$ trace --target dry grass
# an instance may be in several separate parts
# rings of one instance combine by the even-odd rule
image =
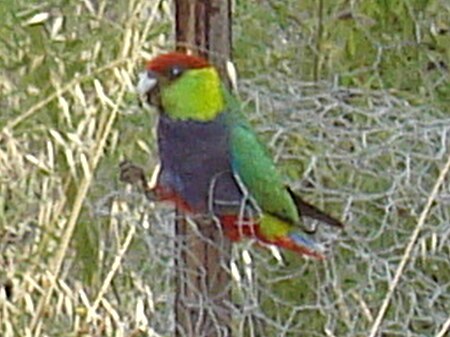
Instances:
[[[130,1],[127,5],[85,0],[61,8],[47,4],[17,4],[16,16],[4,19],[11,32],[8,48],[2,48],[0,137],[0,269],[0,336],[169,336],[173,330],[173,214],[167,209],[147,202],[145,198],[117,182],[117,164],[126,156],[151,168],[156,161],[154,139],[149,130],[156,117],[137,104],[133,87],[140,62],[171,44],[167,42],[171,13],[167,1]],[[344,87],[336,84],[302,82],[280,73],[240,81],[240,94],[251,112],[250,118],[272,150],[281,169],[290,177],[291,184],[311,200],[350,224],[341,234],[321,227],[316,238],[330,246],[330,257],[322,264],[286,254],[278,261],[272,254],[247,242],[234,246],[231,270],[233,281],[234,336],[447,336],[450,323],[450,252],[449,143],[450,115],[435,104],[415,104],[387,91]]]

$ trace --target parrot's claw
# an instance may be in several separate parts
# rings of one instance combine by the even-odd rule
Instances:
[[[139,166],[138,166],[127,160],[124,161],[123,161],[119,164],[120,172],[120,181],[133,185],[136,185],[141,186],[142,183],[147,181],[146,180],[144,170]]]
[[[134,164],[127,160],[123,160],[119,165],[120,171],[120,175],[119,177],[120,181],[136,186],[142,191],[143,191],[145,195],[148,200],[153,201],[156,199],[154,191],[149,187],[145,174],[144,170],[139,166]]]

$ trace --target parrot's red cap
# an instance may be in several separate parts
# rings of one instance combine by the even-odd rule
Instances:
[[[149,61],[146,68],[148,70],[159,73],[165,73],[169,69],[176,65],[185,69],[198,69],[208,67],[211,65],[203,58],[178,52],[172,52],[170,53],[162,54]]]

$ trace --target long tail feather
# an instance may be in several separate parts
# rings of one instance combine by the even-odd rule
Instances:
[[[279,242],[278,244],[283,247],[296,252],[302,255],[310,256],[321,260],[325,259],[324,250],[323,246],[319,244],[312,240],[306,238],[300,234],[296,232],[289,234],[285,239],[281,240],[284,242]]]
[[[299,210],[301,215],[307,217],[320,221],[328,225],[343,228],[344,224],[338,220],[327,214],[315,206],[305,201],[297,194],[288,187],[288,190]]]

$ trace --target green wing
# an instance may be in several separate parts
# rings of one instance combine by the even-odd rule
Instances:
[[[299,214],[294,202],[272,160],[265,148],[259,141],[256,135],[248,123],[242,121],[238,122],[236,119],[231,123],[230,134],[231,159],[233,172],[238,175],[240,179],[247,189],[249,193],[255,200],[261,209],[265,212],[289,221],[294,224],[300,223],[300,219]]]

